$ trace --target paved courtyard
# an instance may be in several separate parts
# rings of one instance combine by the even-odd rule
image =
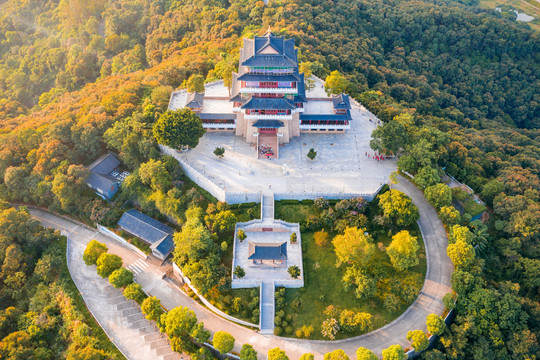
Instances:
[[[221,188],[229,192],[259,192],[270,187],[274,193],[288,193],[292,194],[317,193],[339,194],[344,193],[372,193],[388,180],[390,173],[396,169],[396,163],[393,159],[381,161],[373,160],[373,152],[369,146],[372,131],[376,128],[378,120],[375,116],[362,106],[352,103],[352,114],[351,128],[344,133],[302,133],[300,137],[293,138],[290,143],[280,147],[279,160],[257,159],[256,149],[242,138],[229,133],[207,133],[202,137],[198,146],[179,156]],[[326,97],[321,80],[317,81],[315,90],[307,94],[309,99]],[[224,159],[219,159],[212,153],[217,146],[226,148]],[[310,148],[314,148],[318,155],[313,161],[308,159],[306,155]],[[331,104],[323,101],[310,101],[312,106],[331,106]],[[369,159],[365,153],[372,154]]]

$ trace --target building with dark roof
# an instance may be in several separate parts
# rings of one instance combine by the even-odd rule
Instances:
[[[287,259],[287,242],[279,243],[260,243],[248,242],[249,249],[248,250],[248,259],[253,261],[254,264],[259,264],[266,260],[271,261],[275,264],[276,263],[281,264],[286,263]]]
[[[115,171],[120,164],[120,162],[116,157],[111,154],[105,154],[95,161],[88,167],[90,174],[87,180],[87,185],[95,191],[99,195],[109,200],[114,196],[119,189],[119,187],[121,180],[114,176]]]
[[[162,260],[165,260],[172,251],[174,247],[173,235],[174,231],[172,228],[136,210],[132,209],[124,213],[118,223],[118,226],[123,230],[137,237],[149,245],[153,255]]]
[[[271,149],[274,157],[279,157],[279,145],[289,143],[291,138],[300,136],[301,132],[345,131],[350,128],[350,100],[348,95],[341,94],[330,97],[309,99],[306,94],[306,90],[304,74],[299,72],[298,53],[293,40],[274,35],[269,28],[264,36],[256,36],[252,39],[244,38],[239,54],[238,72],[233,72],[228,100],[232,105],[233,118],[228,117],[217,102],[228,98],[221,96],[193,93],[189,93],[185,105],[199,114],[206,131],[234,131],[236,135],[244,137],[247,142],[256,145],[257,149]],[[311,109],[307,117],[302,119],[306,109]],[[171,104],[175,103],[172,93]]]

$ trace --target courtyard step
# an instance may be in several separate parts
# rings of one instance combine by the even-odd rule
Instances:
[[[261,284],[262,290],[262,296],[260,300],[262,305],[260,310],[262,310],[260,315],[261,319],[261,323],[260,334],[273,334],[274,326],[274,293],[275,291],[273,282],[264,282]]]

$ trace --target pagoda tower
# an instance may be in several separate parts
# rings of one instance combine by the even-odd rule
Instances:
[[[233,73],[232,93],[233,110],[237,113],[236,126],[236,135],[243,136],[247,142],[267,147],[274,147],[277,153],[279,144],[289,142],[292,137],[300,135],[300,128],[299,113],[303,112],[304,105],[306,101],[304,77],[298,70],[297,50],[294,45],[294,39],[286,39],[274,35],[270,30],[263,36],[257,36],[253,39],[243,39],[243,46],[240,50],[239,73]]]

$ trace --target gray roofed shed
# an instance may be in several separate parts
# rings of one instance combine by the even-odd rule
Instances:
[[[110,174],[121,162],[115,157],[109,153],[102,156],[92,163],[88,168],[92,172],[97,174],[106,175]]]
[[[203,107],[204,97],[204,93],[199,93],[195,92],[193,93],[188,93],[188,96],[186,102],[186,107],[193,108],[201,108]]]

